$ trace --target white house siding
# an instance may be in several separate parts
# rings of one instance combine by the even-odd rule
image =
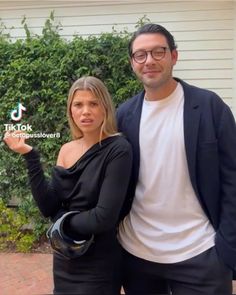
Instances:
[[[144,15],[151,21],[165,26],[175,37],[179,52],[179,60],[174,70],[174,75],[195,85],[213,90],[220,95],[236,114],[236,1],[166,1],[162,0],[124,1],[41,1],[0,1],[0,17],[6,28],[5,32],[10,32],[12,39],[25,38],[25,33],[21,23],[25,15],[30,32],[40,35],[45,21],[49,16],[51,11],[54,11],[55,23],[61,25],[60,34],[67,39],[72,39],[75,34],[84,36],[97,35],[103,32],[112,32],[114,27],[117,31],[127,30],[131,32],[135,30],[135,25]]]

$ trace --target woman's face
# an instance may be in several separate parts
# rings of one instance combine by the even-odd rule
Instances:
[[[104,109],[99,99],[93,95],[93,93],[89,90],[76,90],[71,105],[71,111],[72,117],[75,123],[85,136],[87,134],[98,137],[96,136],[100,136],[101,126],[104,120],[105,114]]]

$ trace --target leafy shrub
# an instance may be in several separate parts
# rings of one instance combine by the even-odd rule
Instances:
[[[24,229],[25,225],[31,221],[23,213],[18,210],[14,213],[13,209],[7,208],[2,199],[0,199],[1,222],[0,223],[0,250],[7,250],[12,249],[17,251],[26,252],[30,250],[34,242],[37,240],[38,236],[33,233],[32,231]]]

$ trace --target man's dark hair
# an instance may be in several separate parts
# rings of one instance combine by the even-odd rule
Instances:
[[[169,31],[162,26],[158,24],[154,24],[151,23],[147,24],[146,24],[141,27],[135,32],[134,33],[131,38],[128,45],[129,55],[131,57],[133,52],[132,51],[133,43],[136,38],[140,35],[145,34],[160,34],[166,37],[168,45],[171,51],[177,48],[177,46],[175,43],[174,37],[172,35]]]

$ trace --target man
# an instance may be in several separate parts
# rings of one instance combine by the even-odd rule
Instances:
[[[163,292],[164,283],[173,295],[227,295],[232,294],[232,270],[236,270],[236,127],[234,118],[228,106],[213,92],[192,86],[172,76],[173,68],[177,61],[178,54],[173,36],[162,26],[155,24],[146,24],[137,31],[130,40],[129,51],[132,68],[139,80],[143,83],[144,91],[135,96],[120,106],[117,113],[119,130],[126,135],[132,145],[134,154],[133,179],[134,188],[130,188],[129,197],[132,202],[131,210],[120,225],[119,232],[120,243],[124,249],[124,288],[127,295],[167,294],[167,289]]]

